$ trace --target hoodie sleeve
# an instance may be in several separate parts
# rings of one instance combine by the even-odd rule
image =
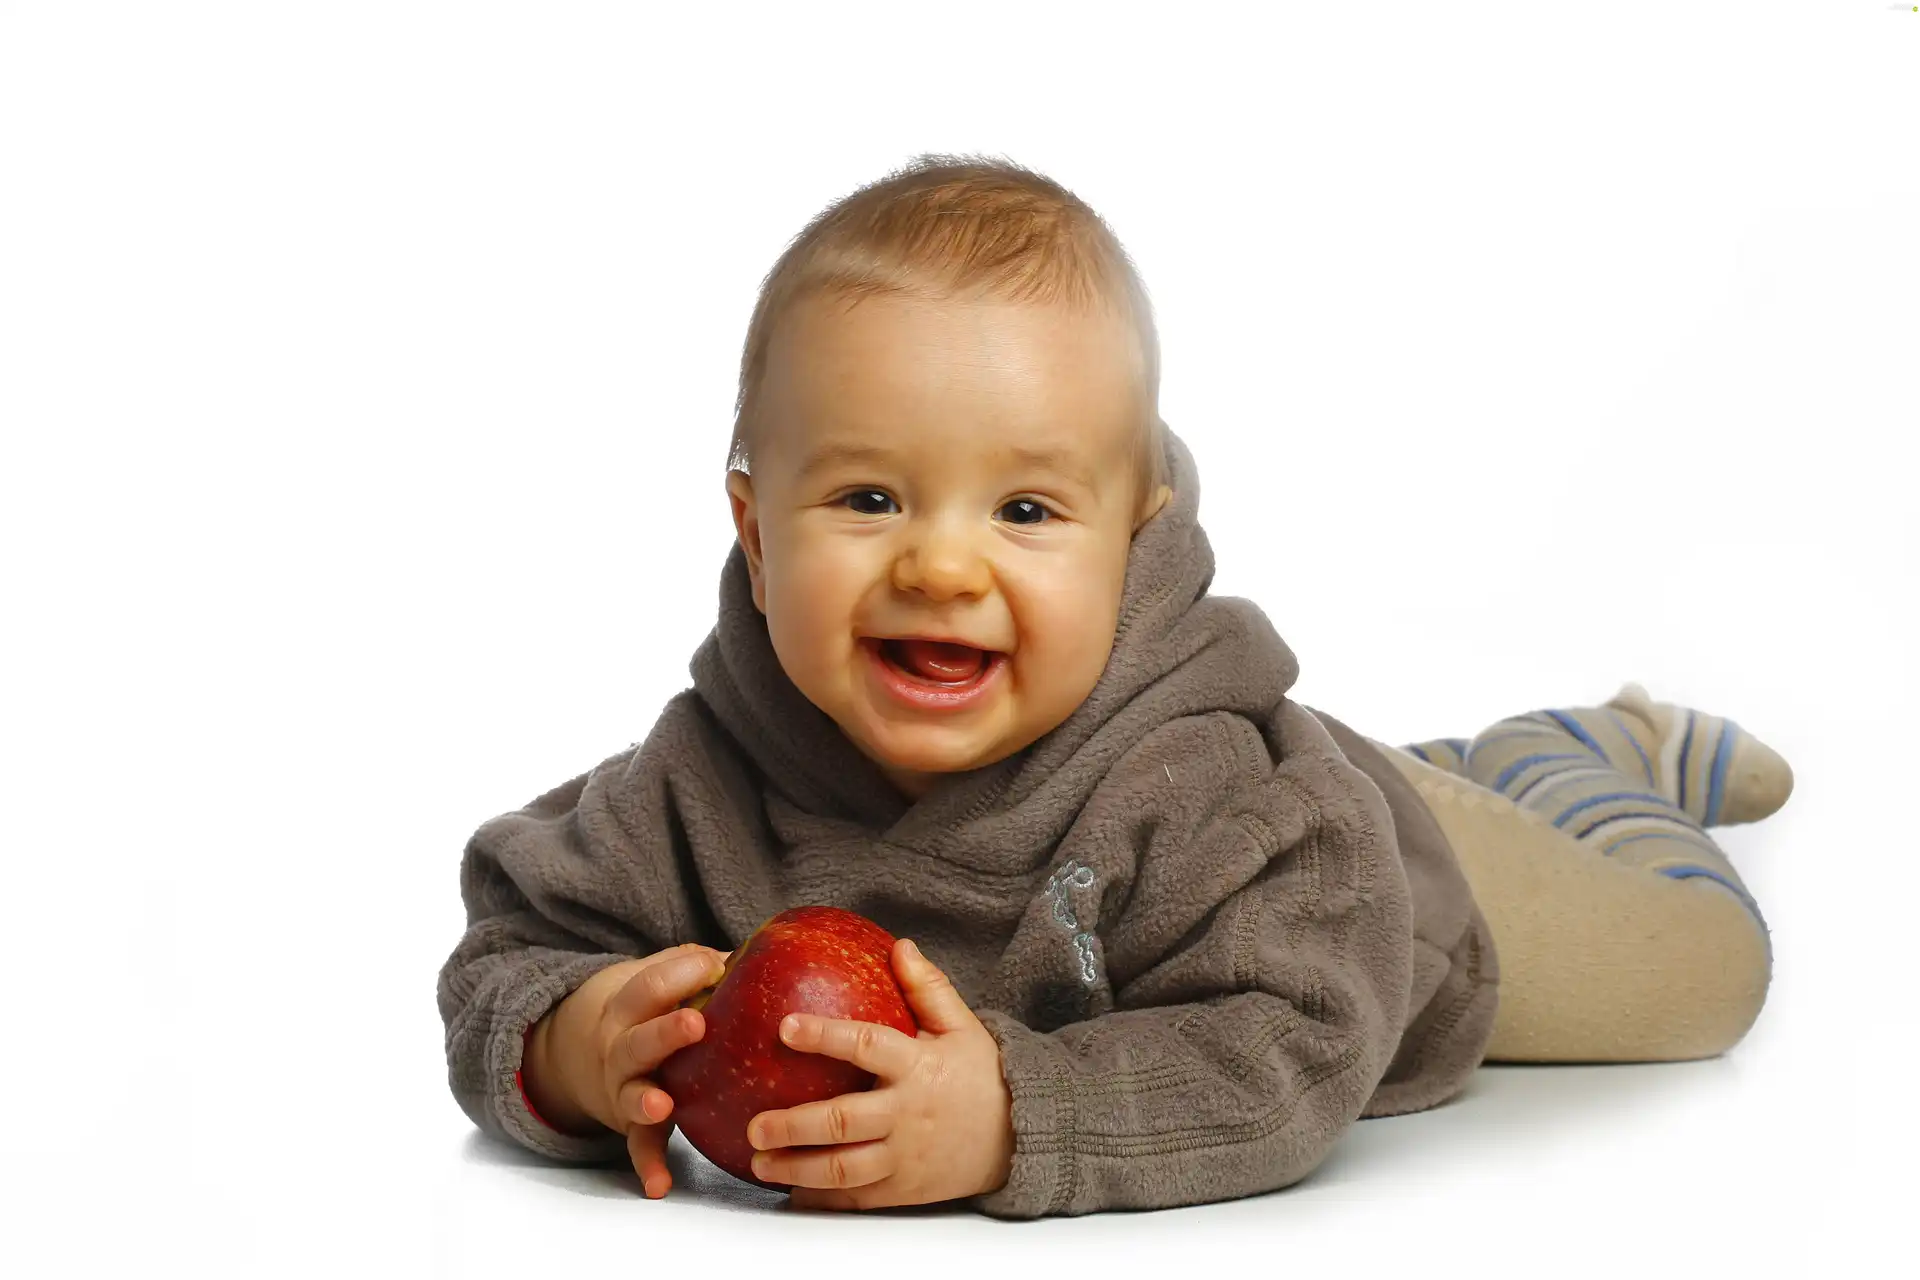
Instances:
[[[545,1014],[596,973],[611,965],[687,941],[725,947],[706,907],[686,843],[686,826],[669,769],[677,718],[671,706],[647,742],[609,759],[522,807],[483,823],[465,846],[459,877],[468,925],[439,974],[437,986],[451,1089],[461,1108],[481,1130],[560,1161],[594,1162],[625,1159],[625,1139],[613,1133],[582,1139],[552,1129],[530,1110],[518,1080],[526,1034]]]
[[[1263,733],[1246,719],[1220,714],[1172,722],[1143,741],[1102,787],[1109,817],[1093,825],[1124,831],[1140,853],[1123,906],[1100,926],[1098,943],[1114,996],[1110,1011],[1043,1034],[1000,1011],[980,1014],[997,1039],[1012,1099],[1016,1149],[1009,1182],[974,1204],[989,1215],[1015,1218],[1185,1205],[1242,1197],[1287,1186],[1312,1172],[1361,1113],[1393,1059],[1405,1022],[1412,980],[1412,901],[1384,797],[1304,707],[1283,701]]]

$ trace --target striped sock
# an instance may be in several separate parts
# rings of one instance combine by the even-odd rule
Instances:
[[[1675,878],[1704,877],[1735,893],[1764,928],[1764,918],[1728,859],[1703,829],[1709,825],[1753,821],[1778,809],[1791,789],[1791,774],[1781,757],[1730,721],[1686,708],[1652,702],[1640,687],[1630,685],[1603,707],[1537,711],[1500,721],[1462,746],[1457,738],[1405,747],[1410,753],[1501,794],[1521,808],[1536,813],[1604,855]]]
[[[1602,707],[1533,713],[1557,718],[1577,744],[1561,748],[1581,759],[1597,751],[1603,761],[1644,782],[1703,828],[1756,822],[1780,810],[1792,792],[1793,774],[1783,757],[1731,720],[1692,708],[1653,702],[1641,686],[1630,684]],[[1471,777],[1466,756],[1473,740],[1454,737],[1403,747],[1410,753],[1457,776]]]
[[[1756,822],[1780,810],[1792,792],[1793,775],[1786,761],[1774,750],[1730,720],[1692,708],[1653,702],[1642,687],[1630,684],[1606,704],[1605,713],[1623,718],[1643,741],[1649,743],[1656,788],[1703,827]]]

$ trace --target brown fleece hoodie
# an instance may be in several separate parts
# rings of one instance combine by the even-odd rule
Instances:
[[[1010,1181],[975,1204],[989,1214],[1018,1217],[1209,1202],[1284,1187],[1311,1172],[1355,1119],[1427,1109],[1456,1094],[1492,1035],[1498,969],[1490,935],[1447,841],[1417,795],[1371,742],[1286,697],[1298,673],[1293,655],[1252,603],[1207,594],[1213,568],[1191,456],[1169,435],[1174,498],[1134,539],[1114,651],[1099,684],[1069,720],[1014,758],[944,780],[918,802],[905,799],[788,680],[774,655],[737,546],[723,571],[719,624],[692,661],[694,687],[669,703],[648,739],[519,809],[483,824],[468,844],[460,877],[470,925],[439,976],[452,1091],[476,1125],[559,1160],[624,1159],[621,1138],[572,1139],[531,1116],[515,1082],[525,1030],[602,966],[687,941],[729,950],[776,910],[812,902],[847,907],[920,944],[996,1035],[1012,1099],[1016,1149]]]

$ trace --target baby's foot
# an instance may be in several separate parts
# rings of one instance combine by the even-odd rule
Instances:
[[[1732,721],[1696,709],[1652,701],[1644,687],[1629,683],[1605,705],[1619,712],[1648,755],[1655,772],[1657,789],[1702,826],[1735,825],[1757,821],[1781,809],[1792,791],[1793,774],[1785,759]]]

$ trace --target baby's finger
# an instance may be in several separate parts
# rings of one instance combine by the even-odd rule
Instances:
[[[617,1092],[620,1084],[633,1077],[652,1074],[668,1055],[703,1038],[705,1026],[703,1014],[694,1009],[678,1009],[618,1032],[609,1045],[606,1057],[606,1067],[611,1078],[610,1089]]]
[[[672,1178],[665,1161],[667,1130],[665,1125],[636,1125],[627,1130],[627,1146],[630,1159],[647,1198],[657,1199],[663,1197],[671,1187]]]
[[[695,943],[683,943],[654,953],[641,961],[641,968],[692,953],[719,954],[703,944]]]
[[[622,1084],[615,1096],[615,1113],[620,1123],[628,1125],[660,1125],[671,1117],[674,1105],[670,1096],[645,1077],[635,1077]]]
[[[896,1080],[905,1077],[919,1061],[921,1047],[918,1041],[891,1027],[864,1021],[822,1018],[814,1015],[790,1014],[783,1019],[779,1029],[782,1041],[796,1050],[820,1054],[849,1062],[885,1080]]]
[[[893,1095],[884,1089],[841,1096],[788,1109],[761,1113],[750,1122],[748,1129],[749,1142],[759,1151],[798,1146],[827,1146],[871,1141],[888,1137],[894,1128]]]
[[[845,1190],[869,1185],[889,1176],[895,1171],[896,1161],[891,1143],[876,1141],[828,1148],[793,1148],[757,1152],[752,1161],[752,1172],[766,1183]]]
[[[710,949],[701,948],[660,960],[641,969],[625,982],[608,1000],[604,1016],[619,1026],[641,1023],[674,1009],[681,1001],[717,981],[724,965]]]

